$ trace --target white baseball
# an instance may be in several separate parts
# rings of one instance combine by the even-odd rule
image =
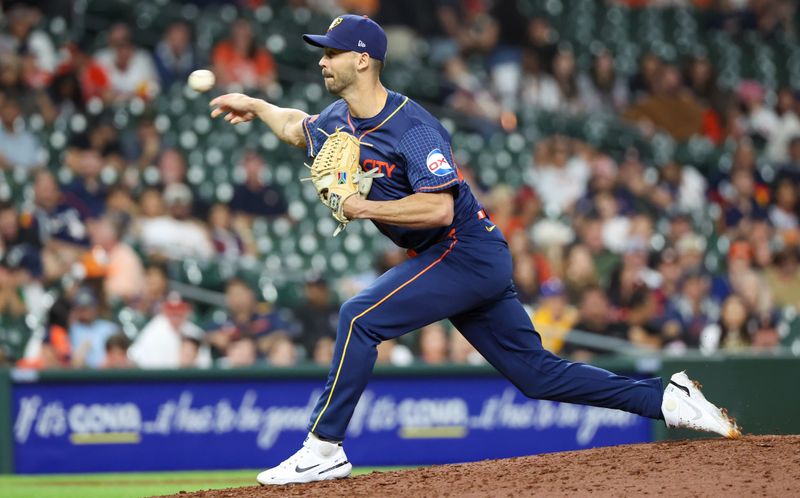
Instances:
[[[202,69],[200,70],[196,70],[191,73],[188,78],[188,84],[194,91],[201,92],[205,92],[211,89],[215,83],[215,75],[209,70]]]

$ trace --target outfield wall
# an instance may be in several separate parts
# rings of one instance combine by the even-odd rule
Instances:
[[[33,473],[258,468],[276,464],[297,449],[306,432],[307,419],[324,381],[326,369],[313,367],[286,369],[186,371],[64,371],[60,372],[0,371],[0,469],[5,473]],[[665,435],[658,424],[623,412],[527,399],[489,367],[417,367],[409,368],[379,368],[359,404],[348,432],[348,455],[356,466],[436,464],[649,441]],[[708,359],[607,359],[597,365],[640,378],[684,368],[704,382],[711,399],[728,405],[749,433],[800,433],[800,403],[795,385],[800,376],[800,358],[741,357]]]

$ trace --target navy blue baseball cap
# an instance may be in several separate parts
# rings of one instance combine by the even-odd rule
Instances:
[[[303,39],[306,43],[323,48],[330,48],[361,53],[366,53],[372,58],[384,62],[387,49],[387,39],[384,30],[374,21],[366,16],[348,14],[335,18],[330,25],[325,35],[304,34]]]

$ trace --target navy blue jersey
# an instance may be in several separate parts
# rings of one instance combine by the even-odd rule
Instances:
[[[367,171],[377,168],[385,176],[374,181],[368,199],[376,201],[397,200],[416,193],[428,193],[449,190],[454,194],[454,218],[451,226],[426,229],[416,229],[374,222],[378,229],[400,247],[420,252],[445,237],[453,227],[457,230],[465,223],[476,218],[481,207],[460,174],[453,159],[449,135],[440,122],[421,106],[404,95],[389,90],[385,106],[376,116],[365,119],[356,119],[350,115],[347,104],[341,99],[330,105],[319,114],[307,117],[303,123],[309,158],[313,157],[321,148],[328,135],[340,128],[358,137],[362,142],[360,158],[363,169]]]

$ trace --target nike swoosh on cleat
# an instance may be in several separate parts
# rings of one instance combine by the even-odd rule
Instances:
[[[485,226],[486,231],[488,232],[492,232],[496,227],[496,225],[491,225],[493,226]]]
[[[319,466],[321,464],[316,464],[316,465],[305,468],[302,468],[298,466],[296,466],[295,471],[298,473],[302,473],[312,469]]]
[[[333,470],[343,466],[349,463],[346,459],[345,461],[338,464],[329,468],[319,472],[319,475],[321,475],[325,473]]]
[[[692,420],[692,421],[696,421],[702,417],[701,411],[691,402],[690,402],[688,403],[687,403],[693,410],[695,412],[695,416]]]
[[[679,384],[675,382],[670,380],[670,384],[674,385],[685,393],[687,397],[691,397],[690,394],[690,392],[688,388]]]

